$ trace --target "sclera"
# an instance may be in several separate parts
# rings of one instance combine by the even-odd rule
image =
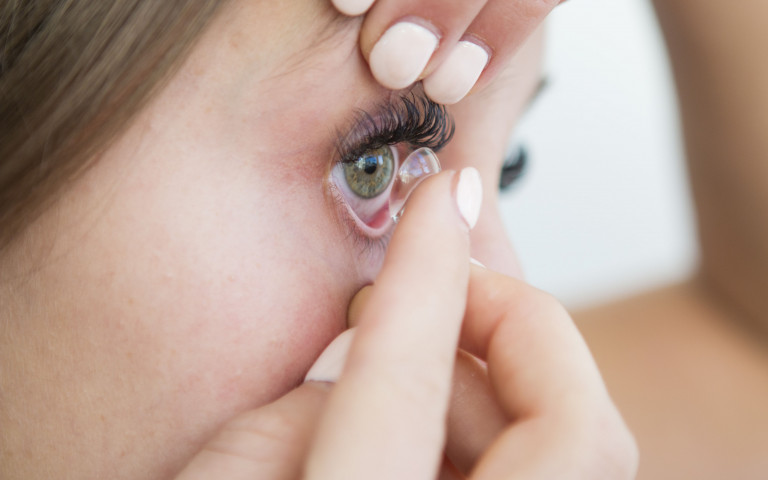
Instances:
[[[406,202],[409,196],[416,186],[425,179],[440,172],[441,166],[435,153],[429,148],[424,147],[416,150],[407,156],[398,169],[390,195],[389,212],[394,222],[397,222],[402,214]]]

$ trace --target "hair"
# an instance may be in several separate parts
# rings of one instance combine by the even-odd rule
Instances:
[[[0,5],[0,252],[54,200],[65,184],[87,168],[93,158],[109,144],[180,64],[224,0],[1,0]]]

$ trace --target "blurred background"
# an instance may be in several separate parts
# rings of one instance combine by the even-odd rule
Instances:
[[[502,199],[506,226],[515,244],[529,282],[556,295],[569,308],[580,308],[686,277],[693,270],[697,257],[693,218],[679,132],[673,86],[662,39],[649,0],[572,0],[558,7],[549,19],[546,69],[550,85],[524,118],[514,138],[529,150],[529,166],[524,176]]]

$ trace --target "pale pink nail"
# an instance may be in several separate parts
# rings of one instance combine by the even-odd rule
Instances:
[[[406,88],[415,82],[420,76],[438,45],[439,41],[435,34],[423,26],[409,22],[400,22],[391,27],[385,32],[374,46],[370,53],[369,62],[372,74],[383,86],[394,90]]]
[[[489,60],[489,55],[486,49],[470,41],[460,41],[441,65],[428,77],[423,82],[425,92],[435,102],[445,104],[452,104],[456,103],[466,96],[478,80]]]
[[[326,348],[310,369],[306,375],[304,381],[336,382],[341,374],[354,336],[355,328],[352,328],[345,331],[335,338]]]
[[[481,178],[478,171],[472,167],[467,167],[461,170],[456,191],[456,199],[459,211],[470,229],[474,228],[478,219],[482,202],[482,185]]]
[[[331,0],[336,9],[342,13],[349,16],[356,16],[364,14],[371,6],[374,2],[374,0]]]

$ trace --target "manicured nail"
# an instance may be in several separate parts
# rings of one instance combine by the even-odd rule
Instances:
[[[455,104],[468,94],[482,73],[489,60],[489,54],[485,49],[475,43],[468,41],[460,41],[441,65],[423,81],[424,91],[435,102],[443,104]]]
[[[374,2],[374,0],[331,0],[336,9],[342,13],[349,16],[356,16],[364,14]]]
[[[354,328],[345,331],[333,340],[326,348],[310,369],[306,375],[304,381],[332,382],[333,383],[337,381],[341,374],[354,336]]]
[[[483,268],[487,268],[486,266],[477,260],[471,257],[470,258],[470,263],[480,267]]]
[[[389,28],[380,38],[371,51],[369,58],[369,62],[372,73],[379,83],[388,88],[394,90],[406,88],[415,82],[420,76],[438,45],[439,40],[431,31],[426,28],[411,22],[400,22]]]
[[[470,229],[474,228],[478,219],[482,202],[482,185],[479,173],[474,167],[468,167],[461,170],[456,190],[456,199],[459,211]]]

